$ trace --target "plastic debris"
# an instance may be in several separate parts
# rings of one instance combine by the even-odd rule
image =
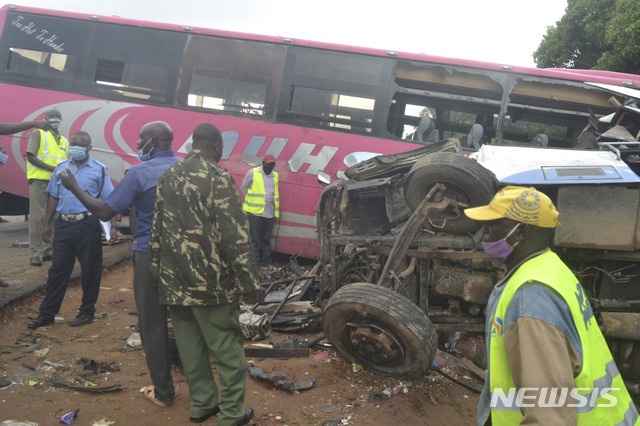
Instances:
[[[92,426],[110,426],[116,424],[116,421],[109,421],[105,418],[102,419],[93,423]]]
[[[289,381],[284,373],[280,372],[276,372],[268,374],[266,373],[259,367],[249,367],[248,370],[251,376],[258,379],[267,380],[273,382],[276,386],[281,388],[290,392],[294,392],[311,388],[316,382],[315,378],[304,382],[296,383]]]
[[[141,347],[142,345],[141,336],[140,338],[140,333],[136,332],[135,332],[131,334],[127,340],[127,345],[133,348]]]
[[[72,366],[65,365],[53,362],[47,359],[44,362],[44,364],[50,366],[61,369],[66,370],[73,368]]]
[[[29,386],[32,387],[38,385],[42,385],[43,383],[44,382],[40,382],[33,380],[29,380],[28,383]]]
[[[42,349],[36,350],[33,351],[34,355],[39,356],[37,357],[42,357],[47,355],[50,349],[50,347],[47,347]]]
[[[315,355],[314,358],[320,360],[327,362],[329,362],[333,359],[331,359],[330,351],[324,351]]]
[[[11,381],[4,379],[0,379],[0,389],[6,388],[7,387],[11,385],[12,383]]]
[[[5,421],[0,422],[0,426],[38,426],[38,423],[27,421],[22,421],[24,422],[12,420],[7,420]]]
[[[60,417],[60,423],[71,424],[72,424],[78,415],[80,408],[78,408],[66,414],[65,414]]]
[[[401,382],[393,388],[393,394],[396,395],[400,393],[401,392],[405,394],[408,394],[408,387]]]

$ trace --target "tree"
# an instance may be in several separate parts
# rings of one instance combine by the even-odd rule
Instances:
[[[536,65],[541,68],[549,67],[587,69],[594,68],[604,52],[608,50],[608,46],[605,36],[605,29],[613,17],[616,9],[616,0],[568,0],[568,4],[563,17],[554,26],[548,27],[547,32],[538,48],[533,55]],[[637,0],[624,0],[636,4]]]
[[[619,0],[614,17],[606,26],[606,38],[609,48],[599,59],[595,68],[599,69],[630,73],[636,74],[640,74],[640,1],[636,0]]]

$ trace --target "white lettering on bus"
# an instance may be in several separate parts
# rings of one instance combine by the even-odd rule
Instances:
[[[310,164],[305,173],[314,175],[325,168],[338,150],[338,147],[324,146],[316,156],[310,155],[316,147],[316,144],[301,143],[289,161],[291,171],[298,172],[304,164]]]
[[[327,146],[323,146],[317,155],[310,155],[316,148],[318,144],[301,143],[289,161],[290,169],[293,172],[298,172],[304,164],[309,164],[305,174],[316,174],[327,166],[337,151],[338,147]],[[251,166],[259,165],[261,160],[258,154],[262,149],[268,138],[264,136],[252,136],[249,142],[242,153],[242,161]],[[229,160],[240,138],[239,132],[233,131],[222,131],[223,147],[222,160]],[[290,139],[281,137],[274,137],[265,153],[273,155],[277,160],[283,151],[288,143]],[[187,154],[191,149],[191,137],[181,145],[178,152]]]
[[[24,17],[19,15],[18,15],[15,20],[10,23],[21,31],[28,35],[32,35],[38,31],[40,32],[35,35],[35,39],[59,53],[64,51],[63,47],[65,43],[54,43],[58,38],[56,34],[52,34],[45,38],[50,32],[44,29],[37,29],[34,22],[30,22],[29,24],[23,24]]]

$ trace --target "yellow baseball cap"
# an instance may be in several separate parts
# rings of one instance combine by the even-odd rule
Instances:
[[[546,228],[554,228],[561,225],[557,219],[559,214],[551,200],[548,196],[532,187],[528,188],[524,187],[508,186],[499,191],[490,202],[488,205],[465,209],[464,212],[470,218],[477,221],[488,221],[506,218],[519,222]]]

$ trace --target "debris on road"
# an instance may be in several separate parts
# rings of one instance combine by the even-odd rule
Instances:
[[[256,314],[247,309],[243,309],[243,310],[239,317],[240,324],[245,340],[250,340],[255,341],[267,338],[271,332],[271,328],[267,314]]]
[[[137,332],[133,332],[128,338],[127,341],[127,345],[133,348],[138,348],[142,347],[142,343],[140,335],[141,334]]]
[[[116,372],[120,370],[119,366],[114,362],[100,362],[93,359],[87,358],[82,356],[79,361],[83,364],[83,368],[86,372],[88,370],[95,373]]]
[[[263,371],[261,367],[253,366],[248,368],[249,374],[254,378],[273,382],[278,387],[293,393],[294,392],[311,388],[316,382],[315,378],[310,380],[298,383],[296,383],[289,381],[283,372],[275,372],[268,374]]]
[[[71,424],[72,424],[75,419],[77,418],[80,408],[78,408],[68,413],[64,414],[60,417],[60,423]]]
[[[78,391],[94,393],[105,393],[109,392],[120,391],[124,389],[120,384],[110,386],[102,387],[86,387],[72,384],[71,382],[65,381],[62,377],[57,374],[53,374],[51,377],[51,382],[54,386]]]

